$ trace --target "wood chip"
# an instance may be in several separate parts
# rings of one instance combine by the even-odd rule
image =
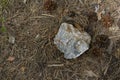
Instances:
[[[11,62],[15,60],[15,57],[11,56],[9,56],[7,60],[8,61],[10,61]]]

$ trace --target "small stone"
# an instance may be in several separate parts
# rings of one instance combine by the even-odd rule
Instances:
[[[9,41],[8,39],[9,43],[10,43],[14,44],[15,42],[15,37],[11,36],[9,36]]]
[[[60,51],[64,53],[64,57],[67,59],[71,59],[79,57],[79,56],[89,49],[89,46],[91,39],[90,35],[86,32],[82,31],[80,31],[76,28],[73,28],[75,27],[71,24],[66,23],[62,23],[57,34],[54,39],[54,43]]]
[[[37,40],[40,36],[40,34],[37,34],[35,38]]]

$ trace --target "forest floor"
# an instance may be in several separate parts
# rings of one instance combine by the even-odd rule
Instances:
[[[120,0],[51,0],[0,0],[0,80],[120,80]],[[68,60],[64,58],[63,54],[58,50],[54,44],[54,38],[57,33],[62,22],[67,22],[68,17],[72,17],[74,21],[79,23],[85,30],[87,32],[91,35],[92,39],[90,49],[82,55],[75,59]],[[68,23],[74,24],[71,20],[71,22]],[[96,35],[98,37],[96,40]]]

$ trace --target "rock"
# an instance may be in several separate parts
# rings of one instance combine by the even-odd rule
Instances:
[[[64,57],[67,59],[71,59],[79,57],[79,56],[89,49],[89,46],[91,39],[90,35],[86,32],[82,31],[80,31],[76,28],[73,28],[75,27],[71,24],[66,23],[62,23],[57,34],[54,39],[54,43],[60,51],[64,53]]]
[[[11,36],[9,36],[9,41],[8,39],[9,43],[14,44],[15,42],[15,37]]]

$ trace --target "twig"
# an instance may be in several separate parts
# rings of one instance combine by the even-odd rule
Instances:
[[[118,36],[114,36],[108,37],[111,39],[115,38],[119,38],[120,36],[120,35],[116,35]]]
[[[47,14],[41,14],[41,16],[30,17],[30,19],[42,18],[52,17],[56,17],[55,16]]]
[[[51,17],[55,17],[55,16],[48,14],[40,14],[43,16]]]
[[[64,64],[49,64],[48,67],[60,67],[64,66]]]
[[[30,17],[30,19],[42,18],[45,18],[45,16],[37,16],[33,17]]]

